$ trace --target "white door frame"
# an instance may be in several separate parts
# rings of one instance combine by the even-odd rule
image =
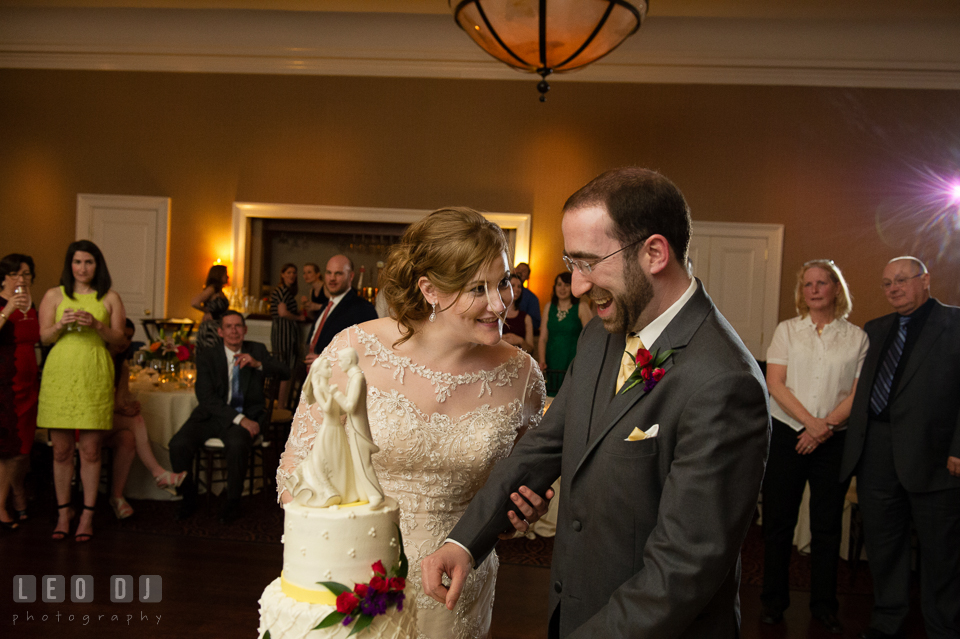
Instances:
[[[782,272],[782,254],[784,227],[782,224],[765,224],[693,221],[691,233],[695,236],[723,236],[763,238],[767,240],[766,275],[764,284],[762,352],[753,354],[762,360],[779,321],[779,302]]]
[[[431,210],[361,207],[235,202],[233,206],[233,243],[231,261],[235,288],[246,286],[250,288],[246,279],[247,254],[246,250],[251,218],[349,221],[409,224],[417,221],[429,214]],[[505,229],[517,231],[514,252],[514,263],[529,262],[532,214],[480,212],[484,217]]]
[[[171,199],[166,197],[89,194],[77,194],[76,239],[89,239],[93,232],[94,210],[103,208],[152,210],[156,212],[158,223],[155,249],[156,260],[154,266],[154,294],[152,304],[153,316],[159,318],[167,317],[167,267],[169,260],[169,222]]]

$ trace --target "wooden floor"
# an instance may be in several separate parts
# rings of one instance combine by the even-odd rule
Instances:
[[[48,538],[54,523],[46,516],[36,516],[15,533],[0,532],[0,623],[0,637],[8,639],[44,638],[161,637],[239,637],[255,639],[258,622],[258,599],[264,587],[278,575],[282,561],[282,548],[279,544],[256,543],[158,535],[117,530],[104,520],[92,542],[79,545],[70,540],[55,543]],[[546,637],[546,602],[550,571],[544,568],[503,565],[499,574],[493,624],[495,639]],[[822,630],[806,611],[807,593],[795,592],[785,623],[771,627],[759,623],[759,587],[741,587],[743,639],[761,638],[837,637]],[[14,575],[60,575],[92,575],[94,583],[93,603],[15,604],[10,590]],[[162,580],[162,603],[111,603],[107,587],[110,575],[159,575]],[[868,621],[872,597],[848,595],[842,599],[840,617],[847,627],[846,637],[855,637]],[[916,600],[908,626],[909,637],[924,637]]]

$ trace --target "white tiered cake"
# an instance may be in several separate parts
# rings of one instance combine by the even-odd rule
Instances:
[[[404,592],[407,567],[399,531],[399,507],[394,499],[375,493],[379,483],[363,480],[365,471],[373,472],[368,457],[364,459],[356,440],[365,436],[365,411],[356,411],[357,396],[365,399],[364,383],[353,384],[360,370],[341,357],[341,365],[351,378],[349,397],[326,385],[331,372],[329,365],[314,367],[304,396],[308,404],[321,404],[325,415],[311,452],[285,483],[294,499],[285,505],[284,552],[282,576],[267,586],[261,598],[259,637],[266,639],[324,639],[345,638],[353,633],[360,639],[410,639],[416,637],[416,607],[413,601],[404,607]],[[346,406],[349,432],[341,427],[337,405]],[[376,451],[367,434],[367,451]]]

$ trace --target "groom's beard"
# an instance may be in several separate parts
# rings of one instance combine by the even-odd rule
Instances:
[[[604,327],[609,333],[624,333],[634,330],[642,313],[653,298],[654,294],[652,284],[638,264],[631,260],[627,260],[623,270],[623,277],[626,291],[621,295],[595,286],[590,290],[590,297],[603,299],[610,298],[614,312],[609,318],[603,319]]]

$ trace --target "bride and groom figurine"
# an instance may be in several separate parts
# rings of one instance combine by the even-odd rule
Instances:
[[[349,378],[346,394],[329,383],[333,373],[331,362],[323,357],[318,358],[312,367],[304,392],[307,404],[321,408],[323,417],[310,453],[285,482],[294,502],[311,507],[324,507],[366,502],[375,510],[383,506],[383,490],[374,471],[371,458],[379,449],[372,439],[366,407],[366,380],[359,366],[357,352],[349,347],[341,350],[338,358],[341,369]]]

